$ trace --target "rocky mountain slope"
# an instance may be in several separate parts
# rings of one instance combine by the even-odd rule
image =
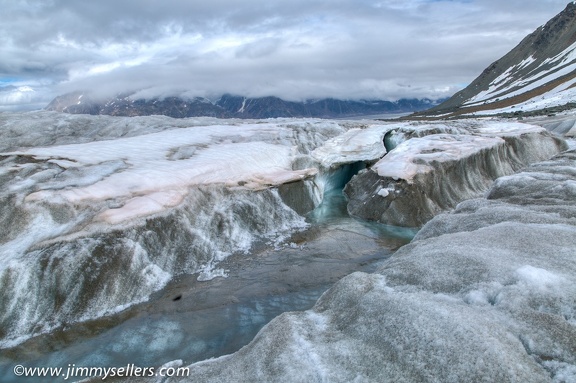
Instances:
[[[277,97],[248,98],[226,94],[214,102],[204,98],[198,97],[191,99],[172,97],[145,99],[135,99],[127,95],[122,95],[106,100],[97,100],[87,94],[77,92],[56,97],[45,109],[51,111],[81,114],[124,116],[164,115],[176,118],[203,116],[225,118],[242,118],[251,119],[285,117],[309,117],[332,118],[412,112],[427,109],[439,102],[428,99],[402,99],[397,101],[369,100],[350,100],[324,99],[301,102],[287,101]]]
[[[448,117],[461,115],[512,114],[533,114],[538,111],[546,113],[576,107],[576,37],[576,3],[571,1],[563,11],[521,41],[519,45],[487,68],[467,87],[443,103],[420,115]]]

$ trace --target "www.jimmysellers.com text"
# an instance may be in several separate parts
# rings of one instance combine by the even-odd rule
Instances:
[[[161,367],[157,368],[151,367],[141,367],[131,364],[121,367],[84,367],[73,364],[69,364],[67,368],[59,367],[26,367],[22,365],[16,365],[13,370],[14,374],[21,377],[44,377],[61,378],[65,380],[72,378],[79,378],[100,377],[103,381],[109,377],[189,377],[189,367]]]

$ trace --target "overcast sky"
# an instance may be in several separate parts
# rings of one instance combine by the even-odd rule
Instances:
[[[348,99],[373,98],[392,100],[407,97],[439,98],[449,96],[469,83],[486,67],[518,44],[523,38],[563,9],[568,4],[566,0],[225,0],[103,0],[91,1],[69,0],[0,0],[0,102],[0,110],[42,108],[56,95],[86,88],[104,96],[127,91],[137,91],[142,96],[184,95],[214,98],[224,93],[252,96],[274,95],[293,100],[329,97]]]

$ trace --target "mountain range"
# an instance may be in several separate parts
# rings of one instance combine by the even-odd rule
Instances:
[[[74,92],[57,97],[44,109],[75,114],[99,114],[121,116],[165,115],[178,118],[201,116],[254,119],[284,117],[305,117],[336,118],[416,112],[406,118],[450,118],[491,115],[510,116],[526,116],[552,113],[576,108],[576,2],[572,1],[558,15],[526,37],[511,51],[487,67],[471,84],[448,99],[442,100],[418,99],[401,99],[397,101],[371,100],[341,100],[329,98],[317,100],[297,101],[288,101],[274,96],[253,98],[227,94],[214,101],[199,97],[190,99],[174,97],[143,99],[124,94],[103,100],[91,97],[89,92]]]
[[[286,117],[303,117],[336,118],[397,113],[406,113],[428,109],[432,106],[437,105],[439,101],[427,99],[401,99],[397,101],[371,100],[340,100],[331,98],[298,102],[294,101],[287,101],[277,97],[266,97],[254,98],[225,94],[215,101],[199,97],[189,99],[177,97],[151,98],[152,99],[134,98],[126,94],[103,100],[95,99],[87,93],[75,92],[56,97],[45,109],[55,111],[76,114],[126,116],[164,115],[177,118],[204,116],[223,118],[241,118],[252,119]]]
[[[570,2],[564,10],[545,24],[523,39],[517,46],[504,56],[490,65],[468,86],[443,103],[415,116],[446,118],[460,116],[503,115],[529,115],[551,113],[576,107],[576,33],[576,2]]]

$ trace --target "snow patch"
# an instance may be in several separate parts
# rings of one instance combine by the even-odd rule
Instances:
[[[527,265],[516,270],[516,275],[519,280],[529,286],[544,290],[552,288],[556,288],[566,282],[566,279],[545,269],[535,267]]]
[[[391,125],[374,125],[364,129],[355,128],[349,130],[343,134],[329,140],[322,146],[314,150],[310,155],[320,162],[325,168],[335,167],[344,164],[365,161],[375,160],[383,157],[386,153],[386,149],[383,142],[385,134],[399,126],[390,124]]]
[[[433,161],[442,162],[456,160],[460,158],[466,157],[478,152],[504,143],[503,139],[496,137],[486,137],[466,135],[459,135],[437,134],[418,138],[413,138],[400,144],[372,167],[381,177],[388,177],[394,179],[402,179],[412,183],[414,177],[419,173],[423,173],[433,170],[429,164]]]
[[[381,188],[377,193],[379,196],[386,197],[390,194],[389,190],[385,188]]]

